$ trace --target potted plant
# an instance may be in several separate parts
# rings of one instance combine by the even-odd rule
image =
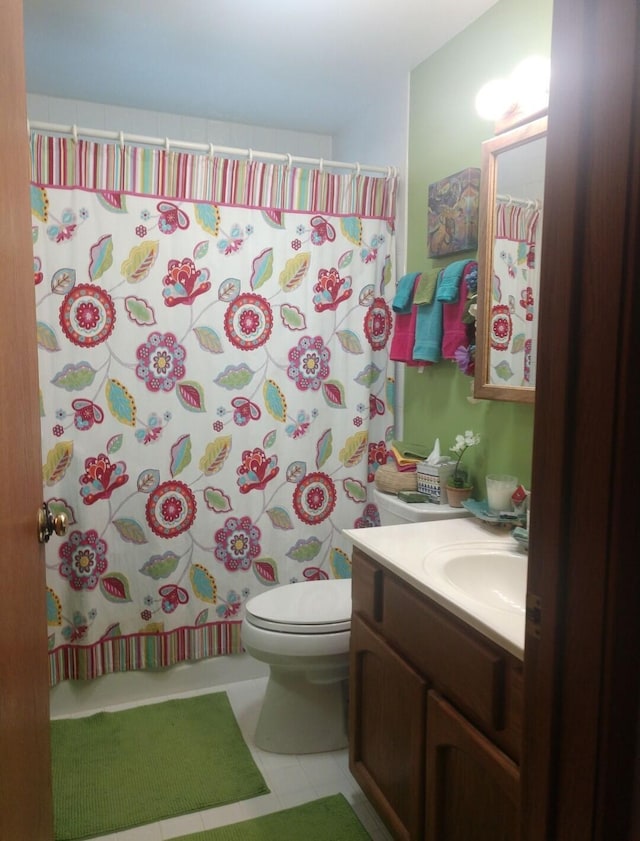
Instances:
[[[454,469],[447,483],[447,492],[448,502],[451,507],[462,507],[462,502],[470,497],[473,490],[473,486],[468,480],[466,474],[460,467],[461,461],[466,451],[480,442],[480,436],[474,433],[470,430],[466,430],[464,435],[457,435],[455,443],[450,449],[457,457]]]

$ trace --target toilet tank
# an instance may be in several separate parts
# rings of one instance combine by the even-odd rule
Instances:
[[[472,513],[463,508],[453,508],[447,504],[437,504],[428,502],[420,503],[409,503],[399,499],[396,495],[385,493],[374,487],[373,492],[373,499],[378,509],[382,526],[424,521],[433,521],[461,517],[470,517]]]

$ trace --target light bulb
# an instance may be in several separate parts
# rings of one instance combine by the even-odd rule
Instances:
[[[495,121],[503,117],[513,108],[516,99],[512,81],[503,79],[498,79],[485,83],[476,96],[475,103],[476,111],[483,119]]]
[[[550,70],[550,64],[547,59],[537,56],[531,56],[524,60],[516,67],[511,75],[511,81],[517,93],[517,98],[520,109],[525,113],[533,113],[544,109],[548,105]]]

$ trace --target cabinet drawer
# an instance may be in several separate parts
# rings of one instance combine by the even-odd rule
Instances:
[[[475,637],[464,625],[427,598],[390,574],[385,574],[382,601],[382,625],[385,637],[423,674],[430,677],[440,690],[460,708],[486,727],[499,732],[504,726],[505,674],[505,658],[499,652]]]
[[[383,569],[369,559],[355,547],[352,556],[352,610],[365,618],[372,624],[378,624],[382,618]]]

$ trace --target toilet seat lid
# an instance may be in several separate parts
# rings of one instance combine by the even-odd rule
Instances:
[[[283,632],[316,634],[321,633],[334,633],[349,630],[351,625],[351,579],[331,579],[321,581],[303,582],[280,586],[249,599],[246,605],[246,619],[252,624],[265,629]]]

